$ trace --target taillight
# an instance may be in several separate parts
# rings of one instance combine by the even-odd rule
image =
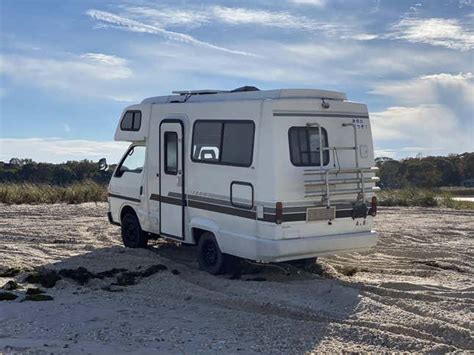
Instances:
[[[371,214],[372,216],[376,216],[377,212],[377,197],[375,196],[373,196],[371,200]]]
[[[275,206],[276,211],[275,212],[275,218],[276,224],[280,224],[282,223],[283,213],[283,206],[281,202],[277,202]]]

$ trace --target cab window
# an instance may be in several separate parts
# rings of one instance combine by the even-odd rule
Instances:
[[[136,131],[140,130],[141,122],[141,112],[136,110],[132,111],[127,111],[122,118],[120,126],[122,131]]]
[[[116,176],[119,177],[126,173],[142,173],[145,161],[145,157],[146,147],[144,146],[132,146],[129,150],[125,157],[120,164],[118,170],[117,168]]]

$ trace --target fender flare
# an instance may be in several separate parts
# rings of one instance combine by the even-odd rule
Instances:
[[[220,241],[220,228],[219,226],[214,220],[206,218],[200,217],[193,217],[189,223],[190,230],[192,231],[193,228],[196,228],[208,231],[213,233],[219,246],[220,246],[219,239]],[[194,235],[193,240],[195,243],[194,239]]]

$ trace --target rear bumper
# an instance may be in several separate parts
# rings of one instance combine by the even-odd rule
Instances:
[[[239,255],[239,256],[259,261],[268,262],[278,262],[320,256],[352,252],[368,251],[376,245],[378,240],[378,233],[374,231],[368,231],[366,232],[350,233],[335,235],[276,240],[248,237],[241,241],[240,246],[246,245],[245,255]]]

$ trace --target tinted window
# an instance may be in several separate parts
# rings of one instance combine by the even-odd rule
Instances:
[[[134,112],[133,129],[133,130],[138,131],[140,129],[141,123],[141,113],[140,111],[136,111],[137,112]]]
[[[222,123],[218,121],[214,122],[204,121],[199,121],[194,125],[193,146],[193,160],[198,161],[214,162],[215,163],[219,162],[220,158]]]
[[[254,125],[250,122],[230,122],[224,124],[224,129],[222,149],[222,163],[226,164],[235,165],[250,166],[252,161],[252,157],[254,133]]]
[[[140,129],[141,123],[141,112],[139,111],[127,111],[123,117],[121,123],[121,129],[125,131],[137,131]]]
[[[320,166],[320,138],[319,129],[316,127],[292,127],[289,131],[290,159],[293,165],[300,166]],[[322,143],[322,147],[327,149],[328,145],[327,133],[325,129],[321,127]],[[323,150],[323,165],[327,165],[329,162],[329,150]]]
[[[122,162],[117,172],[117,176],[121,176],[124,172],[141,173],[144,167],[146,147],[144,146],[133,146],[128,152],[128,153]]]
[[[205,121],[196,121],[194,125],[193,136],[193,141],[192,160],[198,162],[202,162],[227,165],[242,166],[250,166],[252,161],[254,134],[254,125],[252,121]]]
[[[133,112],[129,111],[127,111],[124,116],[121,123],[121,129],[124,130],[131,130],[133,127]]]
[[[177,175],[178,169],[178,137],[176,132],[165,132],[164,136],[165,144],[165,150],[164,154],[165,158],[165,167],[164,169],[166,174]]]

